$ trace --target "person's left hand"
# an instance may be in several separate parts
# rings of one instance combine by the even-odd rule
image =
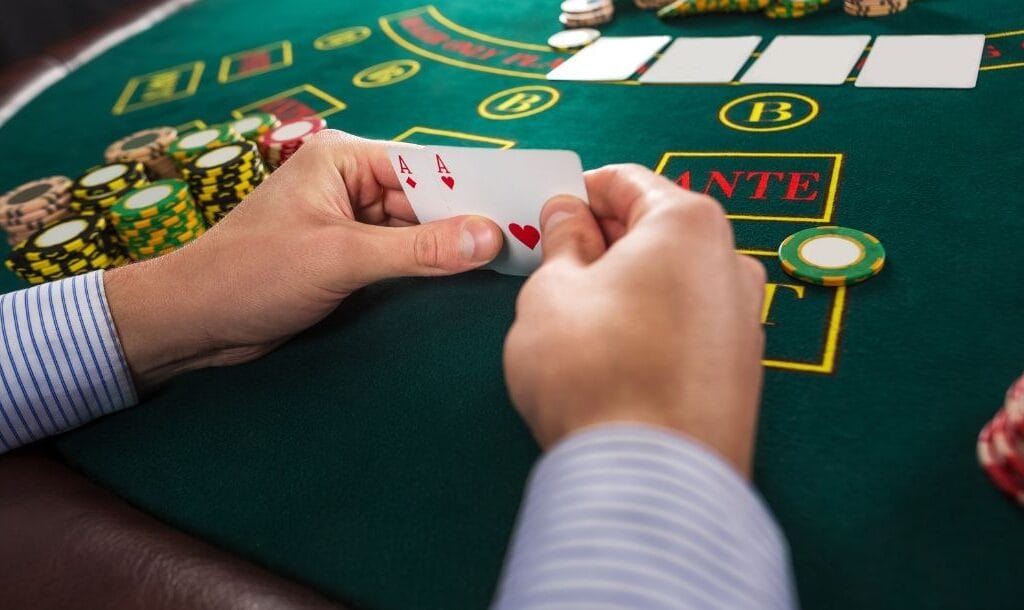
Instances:
[[[330,129],[308,140],[301,149],[226,217],[195,242],[163,257],[106,272],[105,287],[114,322],[137,386],[142,390],[188,369],[236,364],[258,357],[329,314],[349,293],[376,281],[390,277],[448,275],[483,266],[498,254],[503,240],[499,227],[483,217],[462,216],[420,226],[399,184],[383,142],[362,139]]]

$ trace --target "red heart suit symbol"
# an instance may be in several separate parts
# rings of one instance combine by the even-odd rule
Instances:
[[[455,181],[452,176],[442,176],[441,179],[444,184],[450,189],[453,190]]]
[[[539,230],[535,227],[531,225],[522,226],[513,222],[508,227],[511,234],[525,245],[532,250],[539,243],[541,236]]]

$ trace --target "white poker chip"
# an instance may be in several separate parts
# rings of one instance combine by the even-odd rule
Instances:
[[[563,50],[570,50],[582,48],[596,41],[602,35],[598,30],[587,28],[579,28],[561,31],[552,35],[547,41],[548,45],[556,49]]]
[[[560,8],[563,13],[588,13],[602,9],[612,5],[612,0],[564,0],[561,4]]]

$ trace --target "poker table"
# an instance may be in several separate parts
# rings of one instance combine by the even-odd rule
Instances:
[[[285,118],[314,113],[331,126],[365,136],[428,144],[574,149],[588,168],[616,162],[637,162],[722,201],[734,225],[738,248],[762,260],[770,275],[762,317],[767,338],[764,392],[754,479],[789,538],[800,601],[805,608],[1010,608],[1024,592],[1024,513],[994,489],[976,463],[974,438],[1024,364],[1023,195],[1024,10],[1018,0],[921,0],[904,13],[876,20],[846,16],[838,3],[805,20],[771,20],[759,15],[701,17],[664,23],[622,0],[604,35],[762,35],[763,45],[779,34],[985,33],[989,36],[977,89],[943,91],[833,87],[547,82],[544,74],[570,55],[544,45],[559,25],[554,1],[269,2],[222,0],[193,5],[100,56],[44,92],[0,129],[0,189],[55,172],[71,176],[98,162],[110,141],[147,126],[174,125],[182,132],[262,108]],[[67,463],[161,520],[349,604],[371,608],[481,608],[490,600],[527,476],[540,452],[507,400],[500,355],[522,279],[481,270],[454,278],[383,281],[352,296],[329,318],[256,363],[183,375],[132,408],[51,441]],[[787,234],[834,223],[878,236],[889,254],[884,272],[863,284],[832,289],[804,284],[782,273],[775,251]],[[0,277],[3,292],[24,286],[5,270]]]

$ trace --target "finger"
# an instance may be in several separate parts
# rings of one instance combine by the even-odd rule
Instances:
[[[738,255],[740,264],[741,278],[748,295],[746,300],[750,302],[755,306],[757,311],[761,312],[765,295],[765,287],[767,280],[767,273],[764,265],[757,259],[753,257],[744,255]]]
[[[602,218],[597,219],[607,245],[613,244],[623,237],[626,232],[626,228],[624,224],[616,219]]]
[[[390,191],[398,193],[402,192],[398,177],[390,161],[388,154],[388,142],[365,139],[337,130],[325,129],[305,141],[299,153],[333,167],[342,180],[343,186],[354,208],[379,201]],[[400,147],[410,145],[399,143],[390,143]]]
[[[380,198],[375,201],[370,201],[355,208],[355,218],[360,222],[371,224],[390,224],[391,219],[400,219],[406,224],[414,224],[419,223],[408,199],[402,191],[384,190]]]
[[[739,255],[742,268],[749,283],[758,289],[762,290],[767,281],[767,272],[763,263],[757,259],[753,257],[745,255]]]
[[[388,189],[383,194],[382,201],[385,212],[389,217],[400,219],[409,223],[418,223],[418,219],[414,210],[408,198],[402,190],[392,190]]]
[[[633,247],[645,250],[667,246],[693,251],[711,248],[725,256],[733,251],[733,235],[722,206],[711,197],[682,189],[666,179],[639,165],[612,165],[588,172],[586,178],[591,207],[608,245],[628,240]]]
[[[630,164],[619,164],[606,166],[586,173],[585,178],[592,212],[599,219],[615,219],[622,223],[628,231],[643,217],[654,210],[665,206],[686,204],[694,194],[682,189],[665,178],[640,165]]]
[[[305,141],[302,148],[309,154],[315,153],[318,157],[327,157],[351,186],[370,180],[373,186],[399,190],[400,185],[397,175],[390,163],[387,151],[388,142],[365,139],[336,129],[324,129]],[[397,146],[412,146],[399,143],[393,143]]]
[[[403,190],[388,153],[388,146],[414,148],[408,144],[365,139],[338,130],[326,130],[317,134],[317,145],[328,153],[337,171],[341,174],[358,219],[365,222],[360,215],[371,216],[378,219],[371,224],[383,224],[380,218],[396,218],[412,223],[418,221],[412,206]],[[376,206],[383,206],[383,213],[372,211]]]
[[[605,250],[605,242],[596,220],[582,200],[568,195],[559,195],[549,200],[542,209],[541,216],[543,255],[544,263],[560,258],[565,258],[579,264],[586,265],[597,259]]]
[[[379,280],[396,277],[449,275],[477,268],[491,261],[500,251],[503,239],[500,229],[488,219],[478,216],[461,216],[425,224],[403,227],[382,227],[367,225],[352,225],[355,237],[348,242],[346,250],[357,259],[352,267],[363,283],[371,283]]]

